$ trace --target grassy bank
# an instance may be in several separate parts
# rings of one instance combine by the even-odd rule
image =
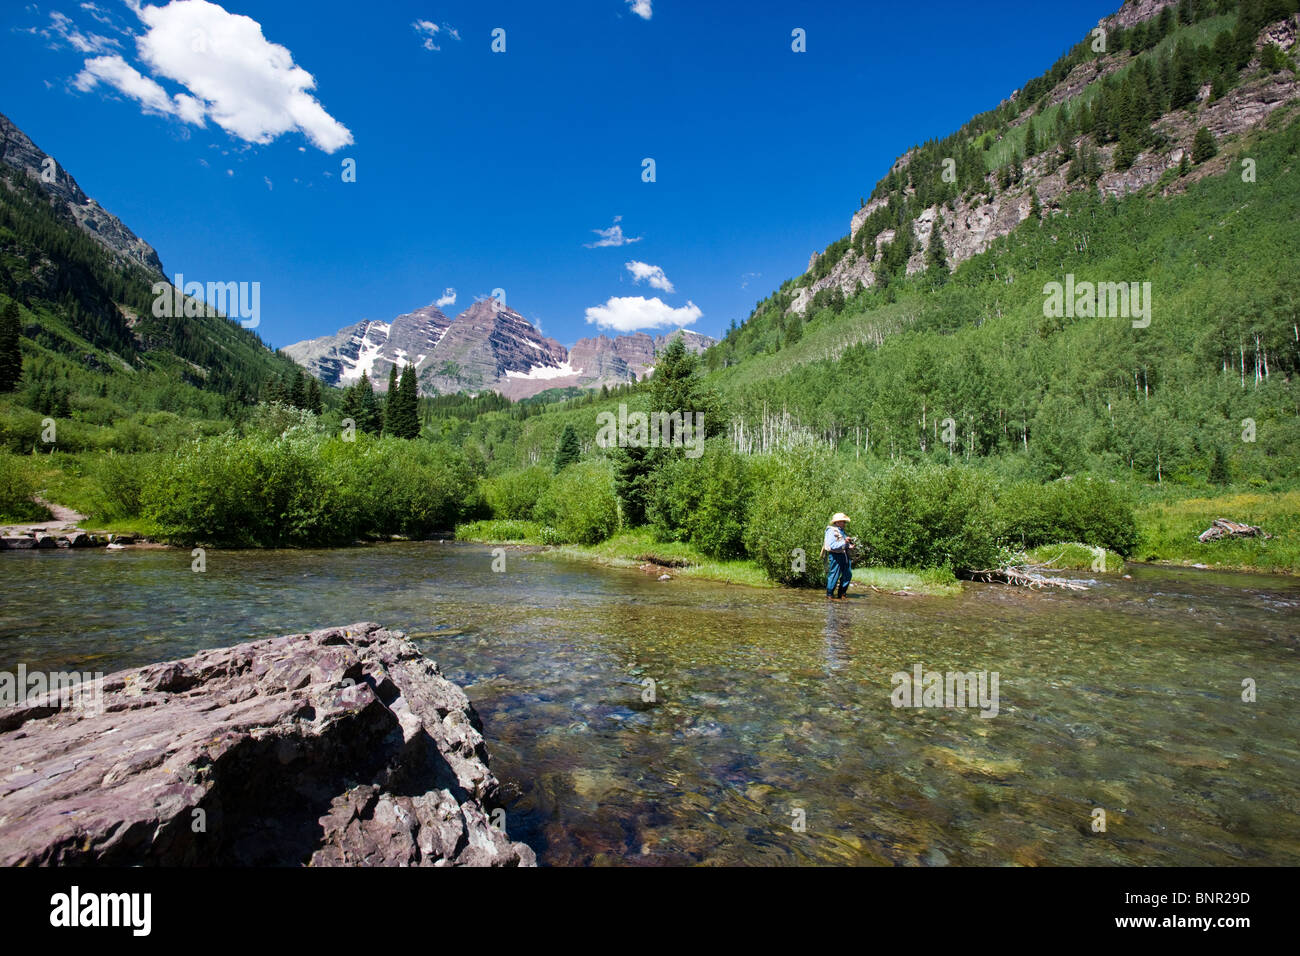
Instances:
[[[1169,494],[1142,501],[1136,511],[1142,541],[1136,555],[1140,560],[1188,565],[1199,564],[1217,568],[1300,574],[1300,491],[1261,491],[1231,491],[1222,495],[1174,497]],[[1201,543],[1196,539],[1218,517],[1261,527],[1274,538],[1232,539]]]
[[[1027,551],[1024,556],[1028,563],[1063,570],[1093,571],[1097,573],[1117,573],[1123,570],[1124,560],[1122,556],[1113,551],[1101,549],[1101,551],[1079,543],[1062,543],[1041,546]]]
[[[684,542],[659,542],[648,528],[622,532],[594,545],[558,545],[547,553],[583,560],[610,567],[635,568],[650,564],[667,567],[673,575],[717,582],[767,588],[778,586],[755,561],[743,560],[721,560],[710,558]],[[876,567],[856,567],[853,572],[853,587],[860,593],[869,588],[934,596],[960,593],[962,587],[952,574],[944,570],[916,572]],[[524,545],[548,545],[544,527],[535,522],[510,520],[485,520],[459,525],[455,534],[459,540],[493,544]]]

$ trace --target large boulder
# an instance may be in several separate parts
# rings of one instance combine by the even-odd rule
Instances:
[[[365,623],[253,642],[110,675],[98,695],[52,694],[0,709],[0,865],[536,865],[533,850],[508,838],[497,802],[499,783],[491,773],[479,719],[465,694],[401,633]]]

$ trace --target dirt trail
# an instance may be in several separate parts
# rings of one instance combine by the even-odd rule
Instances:
[[[86,520],[86,516],[64,506],[50,502],[38,496],[34,500],[48,509],[54,518],[45,522],[5,525],[0,526],[0,530],[7,534],[22,534],[37,531],[47,532],[62,529],[68,526],[78,526],[82,522]]]

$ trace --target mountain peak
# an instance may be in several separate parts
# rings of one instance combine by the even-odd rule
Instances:
[[[494,391],[516,400],[553,388],[572,387],[594,388],[636,381],[654,366],[657,354],[676,336],[681,334],[688,348],[699,353],[715,342],[709,337],[682,329],[654,337],[643,332],[581,339],[571,350],[545,335],[523,315],[491,296],[472,303],[450,321],[434,304],[394,318],[389,324],[368,319],[331,335],[286,346],[282,351],[329,385],[349,385],[367,373],[378,391],[386,390],[389,368],[409,362],[415,364],[423,394]]]

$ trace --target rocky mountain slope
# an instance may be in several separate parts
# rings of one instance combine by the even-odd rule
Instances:
[[[155,250],[146,242],[137,236],[117,218],[84,193],[70,174],[51,157],[33,143],[31,139],[5,116],[0,113],[0,163],[21,171],[41,182],[49,194],[57,200],[75,220],[81,229],[113,254],[115,258],[141,266],[154,275],[163,276],[163,266]]]
[[[1176,61],[1182,45],[1190,49],[1198,42],[1218,54],[1221,34],[1231,34],[1231,23],[1215,24],[1210,6],[1189,0],[1128,0],[1119,11],[1097,24],[1109,39],[1119,30],[1161,29],[1164,40],[1145,49],[1108,44],[1107,51],[1085,56],[1045,89],[1018,90],[987,116],[1010,117],[1008,124],[992,133],[975,121],[944,144],[951,154],[970,146],[987,170],[959,194],[918,208],[917,159],[934,160],[918,147],[900,156],[869,201],[851,216],[848,239],[811,255],[807,273],[787,286],[786,314],[807,314],[819,293],[841,293],[847,297],[878,284],[887,249],[904,232],[910,232],[905,271],[909,276],[927,269],[936,224],[949,269],[981,253],[1032,215],[1036,204],[1047,211],[1057,207],[1065,194],[1090,188],[1116,198],[1154,186],[1167,193],[1181,190],[1197,179],[1222,172],[1226,159],[1199,164],[1186,175],[1177,175],[1191,154],[1197,130],[1204,127],[1219,141],[1259,128],[1276,110],[1300,97],[1300,77],[1291,68],[1263,69],[1267,47],[1274,46],[1293,61],[1300,32],[1300,14],[1269,21],[1253,38],[1253,56],[1231,77],[1232,87],[1220,92],[1209,79],[1197,85],[1192,103],[1156,117],[1135,156],[1121,156],[1126,144],[1092,131],[1080,132],[1061,122],[1063,114],[1080,126],[1079,113],[1097,109],[1098,94],[1107,81],[1117,83],[1135,68],[1148,69],[1156,87],[1172,81],[1160,68]],[[1095,156],[1095,174],[1079,175],[1073,161],[1085,153]],[[1041,151],[1025,148],[1026,132],[1031,123]],[[1184,5],[1204,19],[1192,24],[1181,23]],[[1016,172],[1009,183],[998,167],[1012,164]],[[941,176],[927,161],[923,176]],[[906,183],[901,190],[889,190],[887,183]],[[1096,34],[1080,45],[1090,50]],[[882,216],[895,222],[881,229]],[[896,220],[904,216],[908,229]]]
[[[518,401],[552,388],[610,386],[637,380],[653,368],[657,355],[675,335],[681,335],[689,349],[702,353],[715,340],[687,330],[654,337],[644,333],[580,339],[571,349],[544,335],[521,314],[490,297],[474,303],[451,321],[433,304],[400,316],[389,322],[366,320],[331,335],[286,346],[282,351],[329,385],[348,385],[368,373],[378,391],[386,390],[390,368],[414,363],[423,394],[494,391]]]

